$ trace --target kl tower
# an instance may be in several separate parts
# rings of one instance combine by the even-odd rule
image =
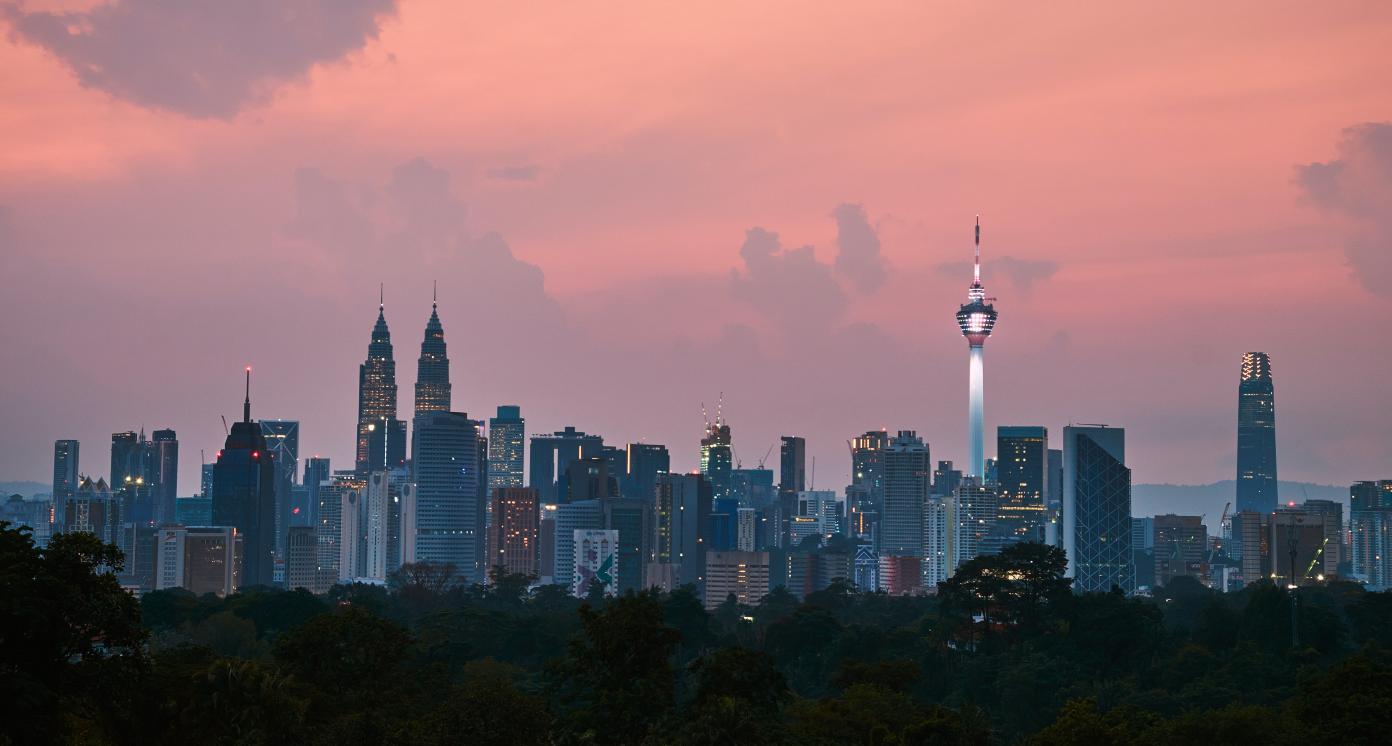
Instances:
[[[969,371],[969,456],[966,473],[984,481],[983,414],[984,400],[983,350],[986,339],[992,334],[997,318],[997,312],[986,297],[981,280],[980,247],[980,227],[978,214],[975,229],[975,257],[972,283],[968,290],[968,302],[960,306],[956,318],[961,331],[968,341],[970,350]]]

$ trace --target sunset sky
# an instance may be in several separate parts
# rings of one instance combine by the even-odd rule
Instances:
[[[1238,366],[1244,350],[1269,351],[1275,375],[1280,477],[1334,484],[1392,476],[1392,11],[1388,2],[1078,3],[468,3],[414,0],[120,2],[0,2],[0,413],[0,479],[50,480],[53,439],[80,438],[83,472],[106,477],[112,431],[173,426],[182,439],[181,495],[196,493],[199,448],[211,457],[224,438],[220,415],[239,415],[243,365],[253,365],[253,415],[302,420],[302,450],[351,468],[357,379],[384,282],[404,419],[410,419],[412,382],[434,280],[452,364],[455,409],[486,418],[498,404],[519,404],[533,434],[573,425],[614,442],[664,442],[678,470],[696,466],[703,402],[712,409],[722,391],[737,457],[752,468],[781,433],[807,436],[819,488],[841,490],[850,474],[845,440],[867,429],[917,429],[938,459],[966,459],[967,347],[952,319],[970,281],[972,219],[982,215],[984,282],[1001,315],[986,351],[986,425],[1021,424],[1107,423],[1125,427],[1135,482],[1202,482],[1233,478]]]

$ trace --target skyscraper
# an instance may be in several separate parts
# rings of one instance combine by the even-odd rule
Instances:
[[[648,543],[651,560],[645,585],[655,585],[659,577],[672,580],[672,587],[688,584],[704,583],[706,540],[713,500],[709,481],[698,474],[669,474],[659,475],[652,515],[655,534]]]
[[[284,554],[286,544],[287,530],[290,525],[293,494],[298,474],[298,421],[276,419],[259,421],[267,449],[273,456],[276,468],[276,549],[278,553]]]
[[[147,446],[149,450],[149,473],[146,478],[152,482],[152,489],[156,512],[156,520],[161,523],[175,523],[175,510],[177,495],[177,482],[179,459],[179,443],[176,432],[171,429],[153,430],[151,442]]]
[[[1275,510],[1278,504],[1274,401],[1274,392],[1271,367],[1268,355],[1262,352],[1248,352],[1243,355],[1239,388],[1236,493],[1236,508],[1239,513],[1247,511],[1269,513]]]
[[[966,470],[966,475],[984,478],[985,472],[983,435],[984,389],[983,349],[985,341],[992,334],[998,313],[988,301],[981,280],[980,253],[980,229],[978,216],[975,232],[974,280],[968,291],[968,302],[960,307],[956,317],[961,332],[969,342],[970,355],[969,366],[969,455]]]
[[[538,435],[531,438],[531,456],[528,469],[530,486],[536,488],[543,503],[556,503],[562,496],[558,491],[558,477],[564,477],[573,459],[600,457],[604,440],[598,435],[590,435],[570,425],[561,430],[549,435]]]
[[[884,497],[880,526],[880,555],[924,557],[923,544],[924,510],[930,489],[931,463],[929,446],[911,430],[900,430],[883,452],[884,476]]]
[[[215,526],[235,527],[243,539],[241,586],[272,585],[275,548],[276,475],[273,455],[269,451],[260,425],[251,420],[249,394],[250,368],[247,368],[247,388],[242,421],[233,424],[223,449],[218,453],[214,469],[212,516]]]
[[[52,492],[55,532],[61,532],[66,502],[74,497],[79,483],[79,459],[80,445],[77,440],[56,440],[54,447],[53,480]]]
[[[655,444],[629,443],[626,452],[626,477],[622,480],[621,489],[623,496],[643,499],[651,501],[654,495],[658,478],[662,475],[670,472],[670,454],[665,446]]]
[[[127,477],[134,478],[139,477],[143,479],[144,475],[140,446],[143,439],[134,430],[111,434],[111,465],[109,477],[113,489],[118,489]]]
[[[798,436],[782,436],[780,440],[780,458],[779,491],[795,494],[807,489],[806,480],[806,443],[805,438]]]
[[[487,571],[491,573],[494,568],[502,568],[503,573],[539,577],[539,528],[540,504],[535,488],[513,487],[498,487],[492,494],[492,522],[488,530],[488,546]]]
[[[723,406],[717,408],[716,421],[706,423],[704,436],[701,441],[700,460],[702,473],[710,479],[715,499],[729,497],[731,490],[731,472],[734,468],[731,435],[731,429],[723,417]]]
[[[1048,490],[1048,428],[1033,426],[998,427],[997,444],[997,488],[1000,495],[999,521],[1002,543],[1018,541],[1042,541]]]
[[[382,420],[395,421],[397,413],[397,388],[392,346],[388,327],[384,317],[384,302],[379,302],[379,315],[372,330],[367,358],[360,366],[358,412],[356,434],[356,471],[365,475],[371,468],[369,463],[370,437],[375,426]]]
[[[481,582],[484,578],[483,566],[485,547],[484,523],[486,478],[481,476],[485,465],[480,457],[481,446],[480,423],[459,412],[430,412],[416,419],[413,441],[413,465],[415,478],[416,548],[414,560],[453,564],[466,582]]]
[[[489,419],[488,440],[488,482],[490,499],[497,488],[521,488],[524,483],[525,420],[521,415],[518,405],[499,405],[496,416]]]
[[[1080,592],[1109,591],[1114,585],[1129,593],[1135,591],[1135,572],[1131,538],[1131,471],[1125,466],[1124,429],[1099,426],[1065,426],[1063,454],[1063,542],[1068,562],[1066,575],[1074,579],[1074,589]]]
[[[449,411],[451,402],[451,387],[448,361],[442,326],[438,316],[436,298],[432,296],[432,312],[426,325],[418,365],[418,373],[415,388],[415,401],[414,416],[418,417],[429,412]]]
[[[1354,578],[1366,584],[1373,590],[1384,590],[1392,588],[1392,480],[1360,481],[1350,487],[1351,565]]]

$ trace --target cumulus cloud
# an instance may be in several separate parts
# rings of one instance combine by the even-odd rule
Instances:
[[[858,204],[843,203],[833,211],[832,216],[836,219],[838,230],[837,239],[838,253],[834,265],[836,271],[848,279],[857,290],[870,293],[883,285],[886,273],[886,264],[881,252],[881,243],[875,228],[871,226],[864,208]]]
[[[829,266],[816,260],[812,245],[784,250],[778,234],[759,227],[748,229],[740,253],[744,266],[743,271],[731,269],[732,296],[750,304],[778,323],[784,330],[792,332],[807,332],[827,329],[838,319],[846,305],[846,299]]]
[[[1059,266],[1056,261],[1044,259],[1022,259],[1011,256],[1003,256],[992,259],[983,266],[983,282],[989,286],[993,277],[1002,277],[1013,287],[1024,293],[1028,293],[1033,287],[1035,283],[1047,280],[1055,275]],[[937,264],[936,270],[941,275],[969,282],[973,270],[970,262],[954,261]]]
[[[381,21],[395,14],[397,0],[179,0],[124,0],[80,12],[28,12],[11,3],[0,6],[0,15],[10,22],[12,38],[44,47],[70,68],[81,84],[144,107],[169,110],[198,118],[231,118],[246,106],[266,100],[281,83],[302,79],[315,64],[340,59],[378,36]]]
[[[354,185],[328,177],[316,169],[302,169],[296,176],[296,213],[284,229],[287,236],[313,245],[335,256],[339,265],[365,269],[385,279],[418,285],[423,275],[439,280],[442,291],[475,318],[486,318],[505,306],[522,310],[483,329],[506,337],[538,328],[561,330],[566,326],[559,304],[545,291],[543,270],[516,257],[503,236],[492,232],[473,237],[467,228],[467,206],[453,191],[451,173],[420,157],[397,165],[385,186]]]
[[[1366,123],[1344,130],[1338,148],[1339,159],[1312,163],[1297,167],[1296,180],[1305,197],[1322,210],[1346,219],[1344,248],[1348,262],[1363,285],[1374,294],[1392,297],[1392,123]]]

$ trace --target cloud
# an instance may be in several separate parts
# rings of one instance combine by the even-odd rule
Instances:
[[[1052,260],[1021,259],[1010,256],[1001,256],[983,264],[983,282],[989,287],[992,277],[1001,276],[1013,287],[1017,289],[1023,294],[1031,291],[1035,283],[1050,279],[1058,272],[1059,264]],[[941,275],[952,278],[957,278],[968,284],[972,273],[972,264],[968,262],[954,261],[937,264],[936,270]]]
[[[1344,130],[1338,148],[1339,158],[1328,162],[1316,162],[1297,167],[1296,180],[1305,197],[1322,210],[1345,219],[1344,250],[1349,263],[1361,283],[1373,294],[1392,297],[1392,123],[1365,123]]]
[[[539,176],[540,172],[538,165],[515,165],[492,168],[485,171],[488,178],[502,181],[535,182]]]
[[[881,252],[881,243],[876,230],[870,224],[864,209],[860,204],[842,203],[831,213],[837,222],[838,230],[837,240],[838,252],[834,265],[836,272],[846,277],[860,292],[871,292],[883,286],[886,273],[886,264]]]
[[[84,87],[100,90],[137,105],[177,112],[196,118],[231,118],[248,105],[265,101],[283,83],[302,79],[315,64],[340,59],[378,36],[381,21],[395,14],[397,0],[179,0],[125,0],[80,12],[27,12],[10,3],[0,7],[0,13],[12,26],[11,37],[43,47],[68,66]]]
[[[796,333],[825,331],[838,319],[846,306],[846,299],[829,266],[816,260],[812,245],[784,250],[778,234],[759,227],[748,229],[740,253],[745,269],[731,269],[731,292],[735,298],[748,303],[775,321],[785,331]]]
[[[296,209],[294,217],[284,228],[285,235],[336,256],[335,264],[393,283],[420,284],[422,276],[439,280],[442,297],[449,296],[457,309],[471,318],[493,318],[501,308],[515,309],[493,324],[482,324],[476,333],[499,345],[542,329],[563,332],[567,325],[559,304],[545,291],[543,270],[516,257],[502,235],[490,232],[471,237],[467,222],[467,205],[454,194],[451,173],[419,157],[397,165],[385,186],[355,185],[331,178],[316,169],[301,169],[296,176]]]

